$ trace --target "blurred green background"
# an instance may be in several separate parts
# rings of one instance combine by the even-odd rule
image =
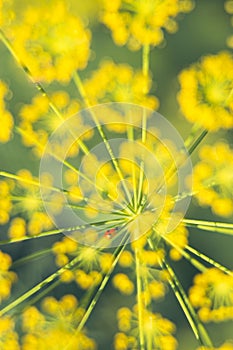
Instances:
[[[171,35],[165,34],[166,42],[164,46],[152,49],[150,68],[153,78],[152,93],[159,97],[160,103],[159,112],[170,120],[184,138],[189,134],[190,126],[181,115],[176,100],[176,96],[178,89],[177,75],[181,70],[197,60],[203,55],[215,53],[226,49],[226,39],[232,32],[230,17],[224,10],[224,0],[196,0],[196,7],[192,12],[180,18],[178,33]],[[112,341],[116,328],[115,312],[121,306],[132,305],[134,301],[133,297],[120,296],[117,292],[112,289],[110,283],[97,305],[87,325],[91,335],[97,339],[101,350],[113,349]],[[12,95],[8,102],[10,110],[17,120],[17,112],[22,104],[29,103],[33,95],[37,93],[36,89],[17,65],[5,47],[0,42],[0,79],[6,81],[12,91]],[[103,26],[95,23],[92,28],[93,39],[92,44],[93,55],[87,69],[80,74],[82,78],[88,77],[90,71],[98,67],[98,63],[104,58],[111,57],[116,62],[127,63],[138,69],[141,65],[141,52],[130,52],[126,47],[117,47],[113,44],[109,31]],[[190,230],[190,244],[229,267],[233,269],[232,247],[232,237],[202,231]],[[29,149],[22,146],[19,136],[15,135],[12,141],[4,145],[0,144],[0,169],[14,172],[22,168],[29,168],[36,176],[38,173],[39,162],[34,158]],[[171,292],[168,292],[165,302],[159,303],[156,310],[177,324],[177,334],[180,350],[194,350],[197,344],[185,318]],[[20,279],[14,296],[20,294],[54,270],[53,258],[51,254],[19,268]],[[42,239],[5,247],[5,251],[9,252],[16,258],[51,245],[55,238]],[[219,344],[233,335],[233,322],[227,322],[220,325],[206,325],[215,343]],[[174,264],[175,268],[186,290],[190,286],[195,270],[187,263],[182,261]],[[188,210],[187,217],[221,220],[211,214],[210,210],[200,208],[193,202]],[[222,132],[206,137],[205,142],[211,143],[223,137],[232,143],[232,132]],[[57,297],[65,293],[77,293],[75,285],[60,287],[52,293]],[[59,87],[55,83],[46,88],[49,93]],[[72,86],[64,86],[70,93],[74,94]],[[197,158],[197,151],[192,157],[194,164]]]

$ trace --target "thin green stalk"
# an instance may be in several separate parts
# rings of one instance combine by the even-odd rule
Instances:
[[[168,263],[164,259],[164,266],[167,270],[171,278],[169,281],[172,288],[186,316],[195,335],[198,340],[200,341],[201,345],[209,347],[213,347],[213,345],[205,328],[199,319],[188,298],[183,288],[174,271]]]
[[[67,227],[45,231],[39,234],[32,236],[25,236],[17,238],[13,238],[5,240],[0,241],[0,245],[10,244],[13,243],[20,242],[33,239],[37,239],[43,237],[48,237],[62,233],[67,232],[65,233],[70,233],[73,231],[84,229],[88,227],[91,227],[95,229],[99,226],[105,224],[107,229],[111,224],[110,229],[113,226],[125,223],[125,219],[119,219],[115,220],[103,221],[98,221],[94,223],[88,223],[71,227]]]
[[[142,49],[142,69],[143,75],[147,78],[149,73],[150,55],[150,46],[148,45],[144,45]],[[140,164],[140,171],[138,189],[138,200],[137,198],[138,205],[140,205],[142,198],[143,183],[144,177],[144,164],[143,160]],[[142,123],[142,129],[141,140],[144,145],[146,141],[147,119],[147,112],[145,108],[143,108]],[[147,93],[147,87],[145,91],[142,92]]]
[[[136,271],[137,294],[138,317],[139,331],[139,338],[140,350],[145,350],[145,342],[143,328],[143,308],[142,289],[141,271],[140,266],[140,253],[139,248],[136,247],[135,250]]]
[[[52,252],[52,248],[45,248],[47,249],[40,250],[36,252],[23,257],[24,258],[20,258],[14,261],[11,266],[12,268],[16,268],[21,265],[26,263],[27,262],[44,256],[51,253]]]
[[[122,185],[124,189],[125,193],[128,198],[129,202],[131,201],[131,197],[128,189],[126,185],[125,186],[124,178],[116,158],[115,157],[111,147],[105,134],[102,127],[93,111],[90,108],[90,113],[99,133],[111,158],[112,163],[118,175],[120,180],[122,181]],[[87,96],[82,82],[80,77],[76,71],[73,76],[74,81],[77,88],[87,107],[91,107],[91,105]]]
[[[132,173],[133,183],[133,192],[134,192],[132,200],[132,205],[135,213],[137,209],[137,185],[136,180],[135,165],[133,164],[131,164]],[[127,136],[129,141],[133,142],[134,140],[134,130],[133,125],[127,125]],[[130,116],[131,118],[131,115]]]
[[[190,302],[182,285],[176,275],[170,264],[164,259],[159,261],[161,268],[167,270],[170,276],[169,283],[182,309],[185,315],[196,338],[200,341],[201,345],[208,346],[213,346],[211,341],[206,330],[203,325],[200,321],[195,311]],[[150,246],[154,251],[154,245],[150,237],[148,240]]]
[[[233,234],[233,224],[221,222],[216,222],[203,220],[193,219],[183,219],[183,222],[187,225],[185,226],[194,227],[202,230],[206,230],[208,231],[221,233],[231,235]]]
[[[191,155],[194,151],[199,145],[201,143],[208,133],[208,131],[207,130],[203,130],[199,136],[195,139],[194,138],[193,144],[192,142],[188,148],[189,155]]]
[[[190,246],[186,245],[185,249],[189,251],[200,258],[204,261],[205,261],[211,265],[212,265],[220,270],[225,273],[231,276],[233,276],[233,272],[227,268],[209,257]]]
[[[25,301],[37,292],[41,290],[43,288],[49,283],[53,281],[68,269],[69,269],[75,265],[79,262],[79,257],[75,257],[75,258],[58,270],[54,273],[49,276],[35,286],[19,297],[5,307],[1,310],[0,311],[0,317],[1,317]]]
[[[163,239],[171,246],[174,248],[187,260],[197,269],[202,272],[205,272],[207,268],[206,267],[205,265],[204,265],[194,258],[189,254],[182,248],[180,247],[171,240],[169,238],[165,233],[163,236],[162,234]],[[187,247],[186,245],[185,248]]]
[[[81,331],[85,325],[91,313],[100,297],[105,287],[108,282],[113,271],[120,257],[120,256],[128,242],[128,239],[125,239],[125,241],[121,247],[121,245],[116,248],[114,255],[115,257],[111,266],[109,270],[106,274],[101,283],[96,293],[91,302],[84,315],[75,332],[75,334]]]

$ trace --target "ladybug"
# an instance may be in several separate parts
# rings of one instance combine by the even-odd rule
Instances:
[[[114,228],[112,228],[107,230],[106,232],[105,230],[104,237],[105,238],[110,239],[114,237],[115,236],[118,229],[118,227]]]

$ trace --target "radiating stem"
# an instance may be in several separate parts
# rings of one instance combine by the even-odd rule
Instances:
[[[203,230],[212,231],[210,232],[215,232],[232,235],[233,233],[233,224],[229,223],[219,222],[210,221],[195,219],[183,219],[183,222],[187,225],[185,226],[194,227]]]
[[[148,78],[149,71],[150,57],[150,46],[148,45],[144,45],[142,49],[142,71],[145,78]],[[144,178],[144,163],[145,162],[141,161],[140,166],[140,171],[138,189],[138,199],[137,201],[139,206],[142,199],[143,182]],[[142,144],[145,144],[146,140],[147,120],[147,112],[145,108],[143,108],[142,115],[142,124],[141,129],[142,127],[141,138]],[[146,95],[147,91],[147,87],[145,87],[145,91],[143,91]]]
[[[201,343],[203,345],[212,347],[213,346],[211,341],[206,330],[203,325],[200,321],[196,313],[189,300],[183,287],[169,263],[164,259],[159,261],[160,265],[162,269],[167,270],[170,276],[169,283],[188,321],[192,329],[195,336]],[[148,242],[151,248],[151,249],[155,250],[155,248],[152,240],[149,237]]]
[[[171,286],[187,318],[194,333],[196,337],[201,343],[201,344],[205,346],[212,347],[213,345],[206,330],[203,325],[200,321],[187,296],[181,284],[173,270],[169,264],[164,259],[164,266],[167,270],[171,278],[170,281]]]
[[[233,272],[224,266],[214,260],[202,253],[192,247],[188,246],[187,246],[184,248],[200,258],[205,261],[222,271],[227,274],[231,276],[233,276]]]
[[[119,259],[122,252],[125,248],[125,247],[128,242],[127,239],[124,244],[122,246],[118,246],[116,250],[115,249],[114,257],[115,255],[114,261],[113,261],[109,270],[103,279],[95,295],[92,300],[83,317],[77,328],[75,333],[77,333],[81,331],[86,323],[91,313],[100,297],[105,287],[108,282],[113,271]]]
[[[45,248],[47,249],[40,250],[36,252],[23,257],[18,259],[12,263],[11,267],[14,268],[16,268],[21,265],[27,262],[41,257],[47,254],[51,254],[52,250],[52,248]]]
[[[19,297],[12,302],[1,310],[0,311],[0,317],[1,317],[5,314],[13,309],[33,295],[40,290],[49,283],[51,282],[58,277],[64,272],[68,269],[69,269],[79,262],[79,255],[72,260],[54,273],[49,276],[35,286]]]
[[[145,350],[145,342],[143,328],[143,309],[142,288],[141,272],[140,263],[140,251],[138,247],[136,247],[135,250],[136,269],[136,273],[137,293],[137,298],[138,314],[139,334],[139,338],[140,350]]]
[[[120,168],[117,160],[114,154],[107,138],[105,134],[101,124],[100,124],[98,119],[94,112],[93,112],[91,108],[89,111],[95,124],[100,135],[111,158],[112,163],[118,175],[120,180],[122,181],[122,185],[124,189],[125,193],[128,198],[129,202],[131,201],[131,197],[128,189],[124,181],[124,178]],[[76,71],[73,76],[74,81],[80,94],[84,101],[87,107],[90,107],[91,105],[88,98],[82,82],[80,77]]]

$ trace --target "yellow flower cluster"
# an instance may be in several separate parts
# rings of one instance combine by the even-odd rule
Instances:
[[[20,350],[21,348],[18,341],[18,336],[14,329],[15,327],[13,320],[9,317],[4,317],[0,318],[0,346],[1,350]]]
[[[92,350],[96,349],[94,341],[81,332],[75,333],[77,325],[83,314],[84,310],[79,307],[77,299],[72,295],[64,295],[59,301],[52,297],[45,298],[42,303],[43,313],[39,311],[36,307],[29,307],[23,314],[23,322],[22,326],[25,333],[24,337],[22,339],[22,350],[49,349],[54,350],[57,349],[59,340],[59,348],[70,350],[78,349],[83,350]]]
[[[39,94],[34,97],[31,104],[23,106],[20,111],[20,115],[21,121],[19,125],[21,131],[20,131],[24,145],[28,147],[33,147],[34,152],[40,158],[50,135],[63,123],[65,119],[78,112],[79,108],[79,104],[75,101],[71,101],[69,95],[63,91],[56,91],[51,96],[51,101],[57,109],[58,113],[50,109],[48,98],[46,96]],[[74,144],[69,151],[69,156],[77,154],[78,150],[77,144]],[[66,147],[66,145],[62,144],[57,146],[55,154],[59,154],[59,147]],[[69,146],[70,143],[70,139],[65,140]],[[73,142],[73,136],[70,134],[71,139]],[[80,123],[80,129],[81,127],[81,121]]]
[[[233,275],[227,275],[215,268],[210,268],[194,277],[194,285],[190,289],[190,300],[193,306],[198,309],[198,313],[200,318],[203,322],[211,322],[209,321],[219,322],[233,318]]]
[[[112,31],[112,35],[114,42],[118,45],[124,45],[127,43],[130,49],[137,50],[143,45],[151,45],[155,46],[161,43],[164,37],[163,32],[165,28],[168,32],[173,33],[177,30],[177,25],[175,18],[179,13],[192,11],[193,5],[193,0],[140,0],[136,1],[132,0],[120,0],[114,1],[102,0],[102,10],[100,18],[103,23]]]
[[[66,2],[61,0],[35,4],[33,7],[27,5],[22,14],[22,18],[17,16],[15,21],[10,30],[9,38],[18,57],[23,64],[28,67],[35,80],[40,81],[44,81],[49,83],[55,80],[62,82],[68,82],[76,70],[85,68],[90,53],[89,49],[90,39],[90,32],[84,26],[80,18],[74,15],[68,10]]]
[[[0,303],[5,299],[9,297],[11,292],[12,285],[16,280],[17,277],[15,273],[11,271],[9,271],[12,261],[11,262],[11,257],[7,254],[0,251],[0,286],[1,284],[0,293]]]
[[[10,238],[18,239],[26,235],[27,232],[30,235],[36,235],[40,233],[44,230],[50,229],[53,225],[51,220],[45,211],[41,201],[41,197],[37,179],[31,174],[31,172],[25,169],[21,169],[15,176],[15,180],[0,181],[1,198],[0,203],[0,225],[6,224],[10,219],[11,216],[17,215],[11,222],[8,230],[8,234]]]
[[[200,205],[210,206],[215,214],[226,217],[231,216],[233,212],[233,201],[232,197],[233,179],[233,151],[226,142],[219,142],[210,146],[206,145],[201,148],[199,154],[200,158],[200,162],[198,162],[194,168],[194,175],[193,188],[195,195]]]
[[[10,112],[6,109],[6,105],[4,99],[9,93],[8,87],[7,86],[4,82],[0,80],[0,126],[1,124],[0,131],[0,143],[5,143],[9,141],[11,136],[12,130],[14,125],[14,121],[12,116]]]
[[[151,87],[151,79],[147,77],[140,71],[135,71],[133,68],[126,64],[116,64],[112,61],[104,61],[97,70],[92,73],[91,77],[84,82],[84,88],[89,100],[92,105],[99,103],[114,102],[114,101],[119,102],[133,103],[145,106],[152,109],[157,109],[159,103],[157,98],[151,95],[148,95]]]
[[[56,265],[63,266],[69,262],[74,256],[78,256],[77,266],[70,270],[66,270],[61,274],[60,279],[63,283],[69,283],[75,281],[80,288],[85,290],[90,288],[95,285],[100,283],[102,278],[102,272],[105,273],[111,268],[112,260],[112,254],[99,252],[94,248],[87,246],[83,246],[79,245],[76,241],[68,237],[64,237],[61,241],[54,243],[52,250],[56,257]]]
[[[175,331],[175,326],[172,322],[167,319],[163,318],[160,314],[153,313],[143,308],[142,313],[143,320],[142,325],[142,329],[145,340],[148,345],[152,346],[153,349],[164,350],[175,350],[177,347],[177,342],[173,335]],[[119,309],[117,313],[118,325],[120,332],[116,334],[114,344],[116,350],[139,349],[138,338],[138,334],[135,329],[137,327],[138,321],[137,305],[135,305],[132,312],[129,308],[124,307]]]
[[[225,129],[233,127],[233,58],[231,54],[227,52],[220,52],[220,53],[203,57],[199,63],[194,64],[180,73],[179,78],[181,88],[178,95],[178,99],[182,113],[189,122],[196,123],[207,130],[216,131],[221,128],[225,128]]]

